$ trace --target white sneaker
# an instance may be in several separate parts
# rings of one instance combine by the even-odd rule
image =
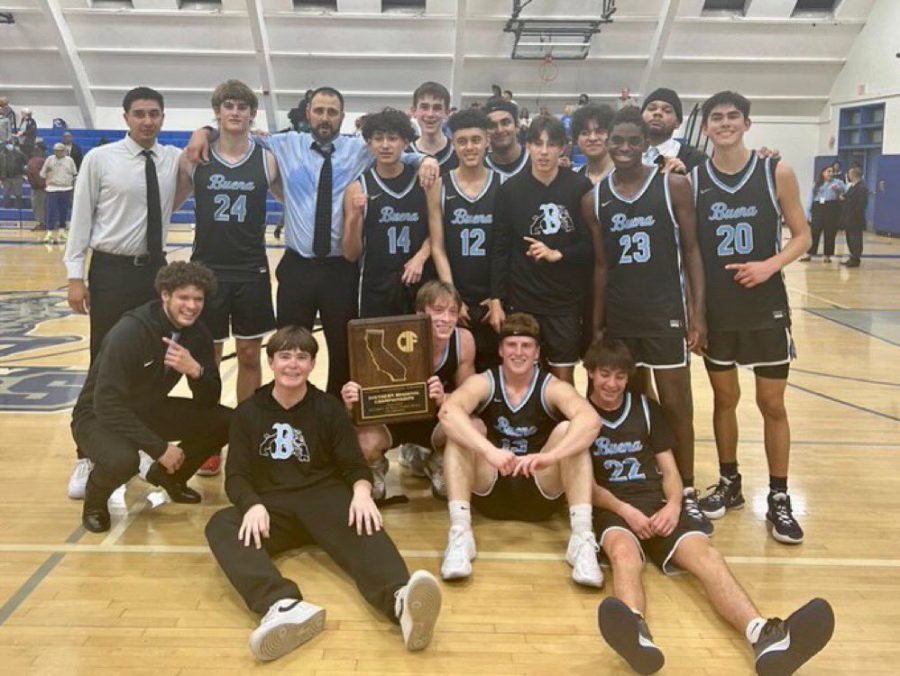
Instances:
[[[387,458],[383,456],[376,461],[369,463],[369,468],[372,472],[373,478],[372,498],[377,501],[384,499],[386,492],[386,476],[389,470],[389,462]]]
[[[125,498],[126,490],[126,485],[124,484],[116,488],[110,496],[108,500],[108,508],[114,510],[123,510],[127,509]]]
[[[604,580],[602,571],[597,558],[599,547],[593,533],[589,532],[581,534],[572,534],[567,547],[566,560],[573,568],[572,579],[578,584],[591,587],[602,588]]]
[[[304,601],[287,598],[274,603],[261,621],[259,626],[250,636],[250,650],[256,658],[265,661],[271,661],[283,656],[316,636],[323,630],[326,616],[325,609]]]
[[[426,476],[430,479],[432,486],[432,492],[435,498],[447,500],[447,490],[443,470],[443,454],[433,450],[428,456],[424,463],[424,469]]]
[[[139,468],[138,475],[143,482],[147,482],[147,473],[154,463],[154,459],[141,449],[139,452]]]
[[[428,451],[415,444],[402,444],[399,450],[399,464],[410,471],[414,476],[425,477],[426,475],[424,456]]]
[[[472,575],[472,566],[471,562],[476,556],[476,547],[473,533],[471,529],[457,528],[451,528],[448,535],[448,545],[445,551],[441,567],[441,579],[446,580],[464,579]]]
[[[441,590],[435,578],[428,571],[420,570],[413,573],[408,583],[396,593],[395,613],[399,620],[405,647],[410,651],[421,651],[431,643],[435,625],[441,609],[442,601]]]
[[[88,458],[79,458],[76,461],[69,479],[67,493],[69,498],[75,500],[83,500],[85,496],[86,484],[89,476],[93,468],[93,462]]]

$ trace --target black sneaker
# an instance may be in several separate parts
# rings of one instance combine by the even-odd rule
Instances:
[[[816,598],[794,612],[784,621],[777,618],[769,619],[762,630],[759,638],[754,646],[756,673],[762,676],[778,676],[792,674],[822,649],[831,639],[834,629],[834,615],[831,606],[824,599]]]
[[[626,604],[614,597],[607,597],[598,607],[598,618],[601,634],[610,647],[622,657],[634,671],[640,674],[653,674],[663,667],[665,660],[663,653],[654,643],[644,618],[630,609]]]
[[[692,522],[693,527],[709,536],[713,535],[714,529],[713,525],[703,513],[699,505],[699,500],[696,489],[692,487],[688,487],[683,490],[682,510]]]
[[[776,541],[786,544],[799,544],[803,542],[804,536],[803,530],[793,516],[790,497],[784,492],[769,493],[768,500],[768,511],[766,517],[771,524],[771,535]]]
[[[724,516],[727,510],[743,508],[745,502],[741,490],[741,475],[739,474],[730,479],[721,476],[717,485],[708,487],[713,490],[707,495],[699,500],[699,508],[708,519],[718,519]]]

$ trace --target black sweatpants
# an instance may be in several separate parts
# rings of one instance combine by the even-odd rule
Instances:
[[[162,438],[171,441],[178,440],[186,458],[181,467],[173,476],[174,481],[184,483],[192,476],[208,457],[219,452],[228,441],[230,421],[232,410],[223,406],[202,404],[187,398],[168,397],[137,414],[141,421]],[[72,422],[73,437],[83,454],[95,463],[89,481],[96,490],[97,498],[110,495],[115,488],[125,483],[138,472],[140,447],[134,442],[107,428],[93,415],[86,415]]]
[[[292,581],[284,578],[272,562],[271,557],[287,550],[310,544],[317,544],[346,572],[352,577],[366,601],[380,610],[393,621],[397,621],[394,612],[395,592],[409,581],[409,572],[393,541],[383,530],[370,535],[358,535],[355,528],[348,526],[349,507],[352,496],[352,490],[338,479],[332,479],[309,488],[281,493],[268,493],[261,498],[270,516],[270,537],[263,540],[264,548],[257,550],[255,544],[246,547],[237,537],[244,516],[238,507],[226,508],[213,515],[206,527],[206,535],[211,549],[223,571],[252,611],[262,615],[278,600],[286,598],[303,599],[298,586]]]
[[[823,203],[814,202],[811,209],[811,228],[812,242],[807,255],[816,255],[820,239],[824,233],[823,252],[825,256],[833,256],[835,251],[835,242],[840,220],[841,208],[840,202],[835,200]]]
[[[312,330],[317,312],[320,316],[328,350],[329,368],[327,391],[340,399],[340,389],[350,380],[347,329],[347,322],[357,317],[358,265],[338,256],[319,259],[303,257],[291,249],[287,249],[276,270],[276,277],[278,281],[277,300],[277,326],[300,325]]]

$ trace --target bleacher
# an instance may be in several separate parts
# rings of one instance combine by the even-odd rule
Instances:
[[[87,130],[52,128],[48,129],[39,129],[37,136],[43,139],[49,153],[55,143],[61,142],[64,131],[71,132],[74,140],[82,149],[85,154],[98,145],[99,141],[104,138],[111,142],[121,140],[125,134],[125,130]],[[21,212],[14,208],[0,208],[0,220],[6,228],[11,224],[16,227],[35,222],[31,204],[31,189],[26,179],[23,188],[23,208]],[[160,144],[185,147],[190,139],[191,131],[164,131],[160,133],[158,140]],[[194,200],[190,197],[172,217],[172,224],[194,224]],[[267,203],[267,225],[276,225],[279,220],[284,206],[269,192]],[[5,201],[5,195],[0,202],[0,207]]]

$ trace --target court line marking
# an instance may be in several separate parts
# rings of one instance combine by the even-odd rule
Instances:
[[[900,417],[895,416],[849,402],[840,399],[802,386],[797,385],[788,381],[788,386],[818,397],[856,410],[874,415],[900,423]]]
[[[785,284],[786,288],[790,291],[810,297],[838,309],[853,309],[852,307],[841,304],[818,295],[804,290],[789,284]],[[808,308],[803,307],[804,310]]]
[[[68,552],[63,550],[45,550],[53,552],[38,568],[14,593],[0,609],[0,627],[5,623],[31,594],[49,575],[65,557]],[[77,547],[77,543],[87,533],[83,526],[78,526],[67,538],[65,547]]]
[[[67,554],[114,554],[207,555],[212,559],[212,554],[208,546],[190,545],[95,545],[74,544],[38,544],[0,545],[0,552],[15,553],[47,552],[61,557]],[[728,564],[745,565],[768,565],[790,567],[867,567],[900,569],[900,559],[801,557],[735,556],[725,556]],[[479,550],[477,559],[489,561],[560,562],[565,560],[564,553],[514,552],[487,552]],[[440,560],[443,556],[443,550],[401,550],[400,554],[405,558]],[[328,556],[323,550],[308,547],[289,551],[291,556],[304,555],[322,559]],[[285,555],[279,554],[277,559]]]
[[[832,322],[844,327],[863,334],[891,345],[900,347],[900,343],[894,341],[890,339],[872,333],[861,328],[832,317],[825,315],[814,309],[807,308],[803,308],[804,311],[822,319]],[[853,309],[851,308],[841,308],[844,309]]]

